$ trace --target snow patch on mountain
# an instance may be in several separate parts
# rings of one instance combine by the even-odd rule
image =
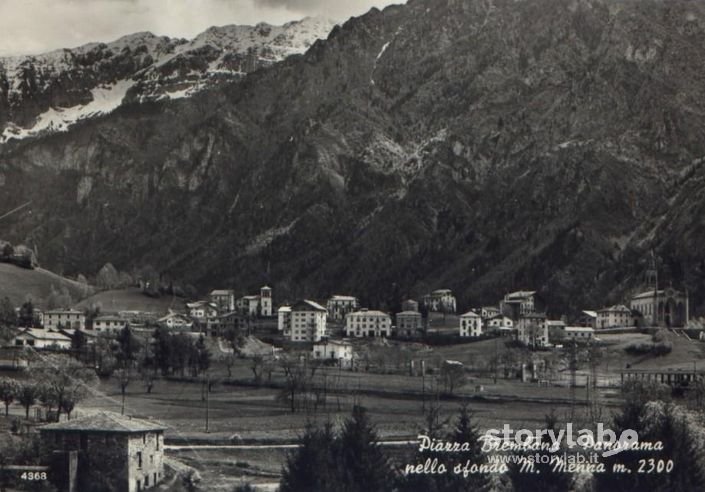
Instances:
[[[0,137],[0,143],[4,143],[12,139],[20,140],[47,132],[61,132],[66,131],[74,124],[85,119],[108,114],[120,106],[128,91],[133,85],[135,81],[127,80],[122,80],[110,85],[97,87],[91,91],[93,100],[87,104],[67,108],[53,107],[40,115],[32,127],[27,129],[11,125],[6,128]]]

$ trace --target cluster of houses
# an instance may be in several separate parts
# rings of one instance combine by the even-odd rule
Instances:
[[[449,328],[462,338],[477,338],[493,336],[512,337],[531,347],[549,347],[567,340],[588,341],[594,338],[596,331],[637,326],[687,326],[689,308],[688,295],[672,288],[660,289],[654,287],[631,297],[629,305],[615,305],[596,310],[585,310],[574,324],[569,325],[565,319],[548,319],[534,290],[522,290],[508,293],[495,306],[483,306],[456,316],[457,300],[450,289],[440,289],[423,296],[420,303],[411,299],[403,301],[400,312],[394,314],[363,308],[356,297],[348,295],[335,295],[323,302],[305,299],[283,305],[274,310],[273,293],[269,286],[262,287],[257,294],[237,298],[233,290],[214,290],[204,299],[187,303],[185,312],[170,311],[161,317],[149,313],[127,312],[100,315],[87,322],[86,313],[73,309],[35,311],[35,326],[18,332],[12,343],[17,346],[70,348],[74,330],[84,330],[89,337],[104,333],[116,333],[128,324],[138,326],[148,320],[148,326],[159,325],[170,330],[204,334],[214,337],[221,336],[229,330],[248,330],[256,320],[266,320],[284,339],[294,343],[313,343],[313,358],[339,358],[351,351],[343,339],[396,337],[405,338],[420,338],[432,331],[436,319],[448,317],[455,325]]]

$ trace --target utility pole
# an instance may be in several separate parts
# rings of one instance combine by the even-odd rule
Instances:
[[[205,422],[205,432],[208,433],[209,431],[209,397],[210,389],[209,376],[207,373],[206,378],[206,389],[205,387],[206,395],[206,401]]]
[[[495,386],[497,384],[498,372],[498,338],[495,338],[494,351],[494,382]]]

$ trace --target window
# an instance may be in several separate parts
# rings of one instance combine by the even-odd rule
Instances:
[[[138,468],[142,468],[142,452],[137,452]]]

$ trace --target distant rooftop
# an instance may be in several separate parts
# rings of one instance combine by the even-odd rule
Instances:
[[[359,316],[371,315],[374,316],[388,316],[388,314],[378,310],[360,310],[362,311],[357,311],[349,314],[347,315],[352,317]]]
[[[470,311],[466,313],[461,315],[461,317],[480,317],[480,315],[473,311]]]
[[[339,301],[357,301],[357,298],[353,296],[339,295],[333,295],[330,300]]]
[[[30,336],[36,339],[44,340],[61,341],[66,341],[71,339],[68,336],[56,331],[34,328],[26,328],[16,336],[26,335]]]
[[[624,305],[616,305],[604,308],[597,311],[598,313],[609,312],[632,312],[629,308]]]
[[[505,299],[524,299],[532,296],[537,292],[535,291],[517,291],[509,293],[505,296]]]
[[[669,295],[668,291],[670,291],[676,296],[683,296],[684,294],[678,290],[672,289],[661,289],[656,291],[652,290],[636,294],[631,299],[638,299],[651,298],[655,296],[667,296]]]
[[[222,290],[214,290],[209,294],[212,296],[227,296],[232,295],[235,293],[231,290],[226,290],[220,289]]]
[[[40,427],[40,431],[63,432],[75,431],[76,432],[99,432],[122,433],[137,433],[161,431],[167,430],[165,426],[145,420],[137,419],[106,412],[102,412],[90,416],[47,425]]]
[[[309,300],[301,300],[294,304],[291,308],[292,311],[318,311],[327,312],[327,309],[323,307],[319,304],[313,301]]]

